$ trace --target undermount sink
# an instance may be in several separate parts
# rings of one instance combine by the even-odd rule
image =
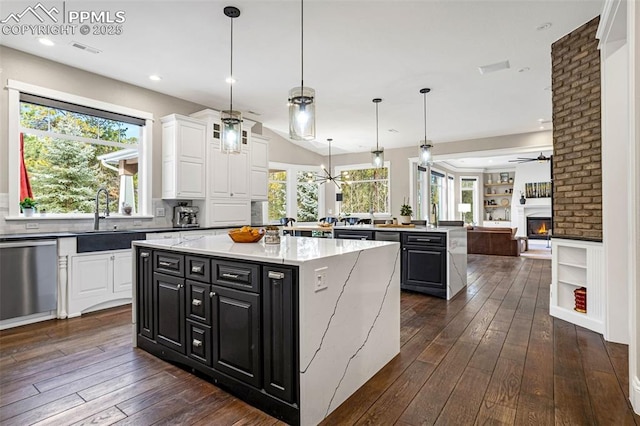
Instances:
[[[94,252],[101,251],[127,249],[131,248],[132,241],[139,240],[143,240],[147,237],[144,232],[125,230],[106,231],[102,230],[97,230],[77,235],[77,253]]]

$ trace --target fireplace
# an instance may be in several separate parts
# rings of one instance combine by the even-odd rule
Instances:
[[[552,227],[552,222],[550,217],[526,217],[527,231],[527,237],[530,239],[547,239],[550,234]]]

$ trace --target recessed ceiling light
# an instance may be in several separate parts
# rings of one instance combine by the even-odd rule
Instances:
[[[488,163],[493,163],[493,161],[494,160],[490,159],[489,158]]]
[[[519,71],[517,72],[521,73],[530,71],[530,68],[528,67],[524,67],[517,70]]]
[[[544,130],[546,128],[544,126],[540,126],[539,128],[540,130]]]
[[[545,121],[543,118],[539,118],[537,121],[541,123]]]
[[[546,30],[552,27],[552,23],[548,22],[545,23],[541,24],[538,26],[536,28],[537,31],[541,31]]]
[[[150,80],[155,81],[161,81],[162,79],[162,77],[158,75],[157,75],[153,74],[155,75],[150,75],[149,78]]]
[[[236,79],[230,76],[225,79],[226,83],[231,84],[232,84],[236,83]]]
[[[42,37],[37,40],[42,44],[46,46],[54,46],[55,44],[53,41],[47,38]]]

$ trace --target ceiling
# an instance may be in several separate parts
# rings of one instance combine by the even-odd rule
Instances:
[[[325,138],[333,138],[336,153],[366,151],[374,147],[376,138],[374,97],[380,97],[380,145],[388,149],[416,145],[424,136],[422,87],[433,89],[428,96],[428,138],[437,144],[457,140],[539,131],[542,119],[547,130],[551,116],[551,43],[601,13],[603,0],[542,1],[538,0],[484,1],[422,1],[306,0],[305,5],[304,72],[305,84],[317,90],[317,142],[301,144],[323,154],[326,150]],[[236,5],[243,13],[234,22],[234,108],[284,136],[288,130],[287,94],[290,88],[300,84],[300,2],[292,0],[180,1],[65,1],[65,10],[125,11],[122,35],[58,35],[49,37],[57,44],[49,48],[37,42],[36,36],[1,35],[0,44],[103,75],[218,109],[228,109],[229,87],[225,80],[229,75],[229,19],[223,13],[224,6]],[[35,3],[3,1],[0,20]],[[511,68],[481,75],[477,67],[508,60]],[[75,41],[100,50],[96,55],[70,46]],[[160,74],[162,81],[150,81],[150,74]],[[55,4],[62,10],[62,1],[45,2],[48,7]],[[552,25],[546,29],[537,29],[547,22]]]

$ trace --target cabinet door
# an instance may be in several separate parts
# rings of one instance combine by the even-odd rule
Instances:
[[[268,196],[268,169],[251,169],[251,200],[256,201],[267,200]]]
[[[406,288],[417,291],[422,289],[441,290],[442,296],[446,296],[446,249],[405,246],[402,253],[402,283]],[[432,290],[429,294],[434,294]]]
[[[287,269],[266,267],[264,269],[262,294],[263,300],[263,327],[264,361],[263,367],[264,377],[264,389],[270,394],[288,402],[295,402],[295,380],[297,367],[296,362],[295,349],[297,345],[295,341],[295,321],[294,300],[292,278],[292,271]]]
[[[230,192],[229,169],[229,155],[222,152],[214,144],[210,144],[209,155],[210,160],[208,165],[209,171],[209,197],[227,197]]]
[[[99,254],[75,256],[72,258],[71,287],[70,295],[72,299],[96,298],[98,303],[103,298],[112,292],[112,276],[113,270],[112,266],[111,253],[107,254]]]
[[[242,152],[237,154],[228,155],[229,159],[229,171],[230,193],[229,195],[235,198],[250,198],[249,165],[249,157],[247,152]]]
[[[156,297],[155,316],[156,320],[157,334],[156,341],[180,353],[185,353],[185,298],[184,279],[158,273],[154,273],[154,284]]]
[[[244,382],[259,388],[261,387],[261,367],[260,296],[256,294],[213,285],[213,368],[217,369]]]
[[[239,199],[226,197],[222,199],[210,199],[208,206],[208,218],[210,226],[220,225],[224,226],[243,225],[248,225],[251,221],[251,210],[250,201],[247,199]]]
[[[122,253],[117,253],[112,255],[113,267],[113,293],[119,293],[123,296],[132,297],[132,256],[131,252],[127,251]]]
[[[152,263],[151,250],[147,249],[138,249],[137,278],[137,325],[138,331],[141,335],[150,339],[154,339],[155,328],[154,319],[154,288],[152,268]]]

